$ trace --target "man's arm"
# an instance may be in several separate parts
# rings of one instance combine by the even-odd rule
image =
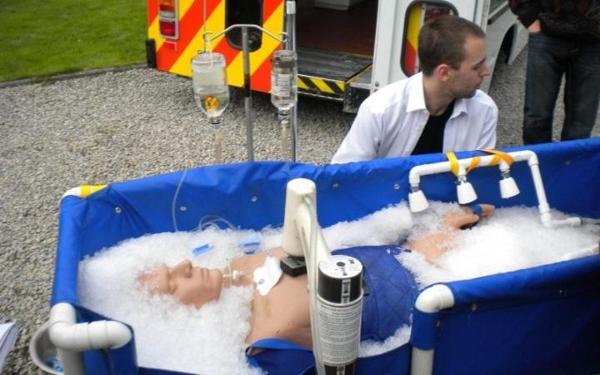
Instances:
[[[331,163],[335,164],[360,161],[376,159],[378,149],[380,142],[380,135],[378,130],[380,127],[378,118],[369,108],[366,100],[360,107],[357,115],[349,131],[332,159]]]
[[[522,24],[527,28],[533,23],[537,20],[540,9],[539,1],[527,0],[509,0],[509,5],[512,11],[517,17]]]

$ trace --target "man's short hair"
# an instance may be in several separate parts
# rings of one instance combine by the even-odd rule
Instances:
[[[420,68],[424,75],[431,75],[436,67],[441,64],[447,64],[455,69],[459,68],[465,57],[464,45],[467,38],[470,37],[485,38],[485,34],[479,26],[470,21],[456,16],[444,15],[429,21],[423,26],[419,34],[418,41],[418,53]]]

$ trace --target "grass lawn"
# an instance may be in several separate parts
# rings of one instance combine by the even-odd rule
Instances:
[[[41,77],[58,74],[102,68],[145,63],[146,15],[146,0],[18,0],[0,0],[0,24],[2,28],[0,35],[0,81],[12,80],[30,77]]]

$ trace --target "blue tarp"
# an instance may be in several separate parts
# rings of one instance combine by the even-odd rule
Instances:
[[[86,198],[67,196],[61,202],[57,256],[51,304],[66,302],[78,305],[77,286],[78,261],[85,256],[126,239],[150,233],[195,229],[204,216],[218,216],[244,229],[261,229],[267,226],[280,227],[283,222],[286,182],[297,177],[309,178],[317,184],[318,220],[323,228],[343,220],[355,219],[406,199],[409,190],[408,173],[413,166],[446,160],[442,153],[404,158],[388,159],[342,165],[313,165],[277,162],[262,162],[209,166],[135,180],[111,183],[108,187]],[[494,295],[477,314],[455,315],[460,308],[444,317],[443,329],[434,331],[436,347],[440,342],[452,341],[447,347],[479,348],[477,333],[468,334],[462,329],[478,315],[487,310],[488,303],[497,307],[498,325],[491,319],[480,324],[497,326],[492,334],[501,334],[502,343],[489,338],[489,357],[516,365],[497,368],[512,374],[522,368],[543,370],[551,367],[520,367],[522,363],[536,360],[528,358],[518,361],[512,356],[522,345],[534,342],[542,349],[554,354],[552,345],[540,346],[536,343],[546,341],[536,324],[534,331],[509,325],[516,333],[508,336],[502,317],[523,310],[529,310],[519,316],[523,325],[529,325],[537,314],[547,315],[555,309],[569,311],[570,307],[560,307],[549,297],[536,302],[530,312],[527,303],[505,307],[502,301],[520,293],[529,294],[531,286],[523,281],[535,275],[544,286],[546,276],[560,271],[563,265],[585,268],[592,267],[590,278],[597,282],[598,269],[586,264],[566,262],[557,265],[558,269],[539,273],[533,270],[517,271],[513,276],[479,284],[477,279],[463,288],[453,284],[453,290],[466,301],[476,300],[479,307],[481,302],[477,290]],[[600,217],[600,138],[585,140],[503,149],[509,151],[528,149],[537,153],[550,207],[567,213],[594,218]],[[499,168],[479,168],[469,174],[481,202],[488,202],[501,207],[518,205],[535,206],[537,202],[529,169],[525,163],[515,163],[510,170],[522,193],[508,200],[500,199],[498,184]],[[420,186],[430,200],[456,201],[453,175],[447,174],[423,177]],[[456,351],[439,348],[435,364],[435,372],[453,371],[444,361],[457,355]],[[569,340],[579,338],[584,330],[565,323],[552,338],[563,332]],[[598,304],[591,304],[586,319],[593,329],[598,329],[600,312]],[[586,306],[588,296],[600,300],[597,288],[572,299],[577,307]],[[382,369],[396,360],[409,361],[404,347],[392,361],[381,359]],[[477,365],[465,361],[465,367],[453,367],[459,372],[479,373]],[[97,319],[80,309],[80,321]],[[456,153],[459,158],[482,154],[476,151]],[[599,347],[598,339],[581,345]],[[95,363],[97,373],[111,373]],[[493,364],[486,356],[472,356],[469,360],[476,361],[480,357]],[[537,338],[529,340],[521,337],[524,332]],[[469,340],[469,345],[452,340]],[[135,358],[126,361],[135,367]],[[574,319],[580,315],[577,311],[572,311]],[[95,355],[86,353],[86,361]],[[509,296],[503,295],[502,290],[511,292]],[[547,282],[560,285],[561,280]],[[464,302],[472,307],[473,302]]]

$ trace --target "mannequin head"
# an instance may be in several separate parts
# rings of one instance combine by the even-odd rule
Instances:
[[[166,294],[171,295],[184,304],[200,307],[206,303],[217,299],[220,295],[223,284],[223,276],[222,271],[193,266],[189,259],[171,267],[162,265],[155,269],[145,273],[138,277],[138,281],[153,294]]]

